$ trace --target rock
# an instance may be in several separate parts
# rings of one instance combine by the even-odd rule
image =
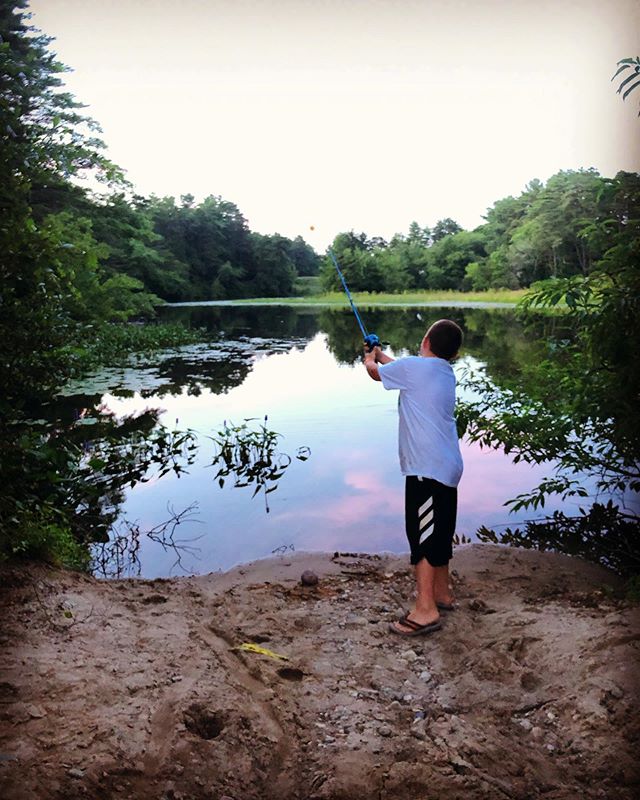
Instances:
[[[624,696],[624,692],[621,687],[616,684],[612,683],[608,693],[615,699],[620,699]]]
[[[386,737],[390,737],[392,735],[392,731],[390,727],[386,725],[382,725],[378,727],[377,731],[379,735],[386,738]]]
[[[428,671],[430,670],[424,670],[419,674],[420,679],[426,682],[430,681],[432,677],[432,674]]]
[[[81,769],[77,768],[72,768],[67,771],[67,773],[69,776],[76,779],[82,779],[85,775],[85,771]]]
[[[533,738],[537,740],[541,739],[544,735],[544,733],[543,729],[537,726],[534,726],[531,730],[530,732],[532,737]]]
[[[408,694],[403,695],[403,701],[407,703],[411,702],[413,699],[413,695],[408,693]]]
[[[319,581],[318,577],[313,571],[309,570],[305,570],[301,576],[300,581],[303,586],[311,587],[317,585]]]
[[[179,674],[177,675],[173,675],[170,680],[171,680],[172,683],[174,683],[182,681],[183,677],[183,676]]]
[[[40,707],[35,705],[30,705],[25,708],[30,718],[37,719],[43,718],[47,715],[46,711]]]
[[[349,614],[345,620],[345,624],[351,627],[360,627],[367,626],[369,622],[365,617],[360,616],[356,614]]]
[[[411,663],[415,662],[418,658],[418,656],[414,650],[409,649],[401,653],[400,657],[405,660]]]
[[[517,723],[519,725],[526,731],[528,732],[532,730],[533,726],[529,719],[524,718],[518,720]]]

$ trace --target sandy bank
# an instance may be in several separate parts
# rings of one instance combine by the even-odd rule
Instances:
[[[0,672],[0,796],[7,800],[37,798],[253,799],[430,798],[441,800],[488,798],[633,798],[639,793],[637,759],[640,729],[634,707],[638,684],[639,610],[604,589],[616,586],[616,577],[592,565],[563,556],[482,545],[459,547],[453,562],[458,609],[443,616],[444,630],[425,638],[401,639],[388,633],[388,622],[411,601],[412,583],[406,559],[388,556],[298,554],[261,561],[225,573],[167,580],[102,582],[80,575],[37,568],[6,569],[1,573]],[[303,588],[298,579],[305,568],[321,576],[317,587]],[[283,656],[286,660],[237,648],[250,641]]]

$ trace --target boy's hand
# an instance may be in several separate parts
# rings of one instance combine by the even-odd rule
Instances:
[[[366,363],[368,361],[373,363],[377,363],[379,359],[379,355],[381,352],[381,347],[377,346],[370,350],[366,344],[364,347],[364,359]]]

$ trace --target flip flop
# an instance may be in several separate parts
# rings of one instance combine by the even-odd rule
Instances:
[[[412,629],[409,631],[402,631],[398,629],[394,623],[389,623],[389,627],[392,632],[401,636],[410,637],[428,634],[441,629],[442,625],[439,620],[434,622],[421,625],[410,619],[409,620],[408,616],[398,622],[405,626]]]

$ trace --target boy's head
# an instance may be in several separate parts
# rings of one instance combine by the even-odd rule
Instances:
[[[438,357],[449,361],[453,360],[458,353],[462,343],[463,335],[461,328],[455,322],[445,319],[434,322],[427,331],[423,339],[421,346],[421,352],[428,348],[432,354]]]

